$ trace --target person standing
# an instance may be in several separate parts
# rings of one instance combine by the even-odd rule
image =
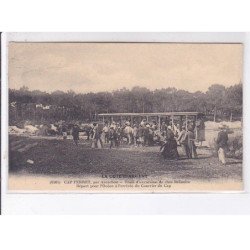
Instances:
[[[219,162],[220,162],[224,165],[226,165],[226,160],[225,151],[227,150],[228,146],[228,134],[225,125],[219,125],[219,128],[220,130],[217,137],[216,142],[218,150],[218,154]]]
[[[140,125],[138,131],[139,144],[140,143],[139,145],[141,146],[144,146],[144,127],[141,125]]]
[[[140,124],[142,127],[145,127],[146,123],[146,119],[145,118],[143,119],[142,120]]]
[[[117,134],[114,128],[112,127],[111,126],[109,133],[110,148],[110,149],[115,146],[116,147],[118,147],[118,141]]]
[[[121,146],[120,145],[122,141],[122,129],[120,124],[118,123],[117,122],[116,130],[115,131],[117,136],[117,140],[116,143],[117,141],[117,146]]]
[[[153,131],[156,131],[158,129],[157,124],[155,120],[152,121],[152,126],[151,127]]]
[[[105,126],[103,128],[104,137],[104,141],[105,143],[109,143],[109,128],[107,124],[105,124]]]
[[[174,137],[174,134],[170,126],[167,127],[165,143],[161,146],[160,151],[161,151],[164,158],[174,159],[178,160],[179,158],[179,154],[177,148],[177,143]]]
[[[167,126],[165,122],[162,122],[161,127],[160,125],[160,130],[163,136],[165,136],[167,131]]]
[[[144,144],[145,146],[149,146],[149,138],[150,130],[149,132],[150,125],[147,123],[144,129]]]
[[[79,136],[79,128],[77,124],[76,123],[73,127],[72,132],[73,139],[76,145],[77,146],[78,146]]]
[[[62,131],[61,129],[63,138],[65,141],[67,138],[67,129],[66,124],[63,124],[62,127]]]
[[[94,126],[93,129],[93,137],[92,146],[90,147],[95,148],[102,148],[101,134],[99,130],[98,125],[99,124],[95,123],[92,125]]]
[[[187,140],[187,150],[188,158],[197,158],[197,154],[195,142],[195,135],[191,127],[189,127],[184,140]]]
[[[138,128],[136,124],[134,124],[133,129],[133,138],[134,146],[137,147],[138,141]]]
[[[185,126],[182,126],[182,130],[181,130],[177,139],[177,140],[180,144],[184,154],[189,158],[188,144],[187,141]]]
[[[196,137],[197,141],[201,144],[199,145],[202,146],[202,142],[205,141],[205,123],[203,118],[199,119],[196,122]]]

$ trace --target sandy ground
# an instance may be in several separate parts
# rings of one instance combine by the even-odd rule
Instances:
[[[71,139],[65,141],[56,139],[32,138],[16,136],[10,136],[10,173],[14,175],[57,176],[77,177],[86,176],[96,176],[117,174],[122,175],[146,175],[154,178],[158,177],[176,179],[184,179],[200,181],[213,181],[223,179],[231,179],[237,181],[242,181],[242,161],[230,158],[227,165],[223,166],[219,163],[217,158],[211,155],[211,151],[207,148],[197,148],[198,159],[186,159],[180,147],[178,149],[181,159],[177,161],[175,160],[166,160],[159,154],[159,146],[147,147],[138,147],[123,145],[119,148],[109,149],[109,145],[105,144],[103,149],[91,149],[90,141],[80,140],[80,144],[76,146]]]

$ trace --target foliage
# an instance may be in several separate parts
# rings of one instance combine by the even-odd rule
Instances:
[[[136,86],[130,90],[126,88],[121,89],[110,92],[86,93],[76,93],[72,90],[65,92],[59,90],[51,93],[44,92],[37,90],[30,91],[27,87],[23,87],[18,90],[12,89],[9,90],[10,115],[10,121],[29,119],[38,120],[55,121],[60,119],[65,120],[73,119],[77,120],[88,121],[96,119],[98,113],[131,112],[146,112],[189,111],[196,111],[205,113],[207,116],[212,115],[217,115],[217,117],[229,117],[233,115],[238,117],[242,115],[242,84],[238,84],[227,88],[223,85],[215,84],[209,87],[208,91],[204,93],[199,91],[193,93],[183,90],[178,90],[174,88],[157,89],[153,91],[143,87]],[[36,104],[41,104],[44,106],[50,106],[49,110],[45,110],[36,108]]]

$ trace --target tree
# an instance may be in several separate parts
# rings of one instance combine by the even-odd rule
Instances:
[[[16,107],[10,109],[10,119],[16,119],[20,116],[23,119],[32,119],[32,114],[34,114],[34,119],[38,119],[41,113],[47,112],[45,117],[49,120],[86,120],[90,121],[96,118],[98,113],[138,113],[159,112],[182,111],[194,111],[205,112],[206,115],[213,114],[216,121],[217,116],[224,116],[231,117],[242,114],[242,83],[226,88],[222,85],[216,84],[211,86],[206,93],[198,91],[193,93],[183,90],[178,90],[175,88],[164,88],[151,91],[144,87],[137,86],[131,89],[123,88],[112,92],[84,93],[77,94],[73,91],[64,92],[59,90],[49,93],[37,90],[31,91],[25,86],[18,90],[12,89],[9,90],[9,103],[15,103]],[[36,108],[36,104],[41,104],[45,106],[50,105],[49,111],[45,111],[36,109],[32,111],[32,107]],[[28,113],[28,118],[24,116]]]
[[[213,84],[215,85],[210,86],[207,92],[206,91],[207,98],[207,102],[208,104],[212,109],[214,116],[214,121],[216,121],[216,118],[218,111],[223,112],[223,105],[226,92],[226,90],[225,86],[217,84]]]
[[[227,88],[225,98],[224,104],[223,102],[224,110],[228,113],[230,113],[230,120],[232,120],[234,114],[237,114],[242,115],[243,96],[242,88],[242,84],[238,84]]]

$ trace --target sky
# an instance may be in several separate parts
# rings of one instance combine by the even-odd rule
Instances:
[[[125,87],[130,89],[135,86],[146,87],[151,90],[170,87],[174,87],[178,89],[183,89],[191,92],[200,91],[206,91],[213,84],[221,84],[227,87],[238,83],[242,81],[243,61],[243,44],[186,44],[164,43],[22,43],[12,42],[9,46],[9,87],[13,89],[18,89],[23,86],[27,86],[31,90],[39,90],[49,92],[58,90],[65,91],[72,90],[78,93],[83,93],[105,91],[111,91]]]

